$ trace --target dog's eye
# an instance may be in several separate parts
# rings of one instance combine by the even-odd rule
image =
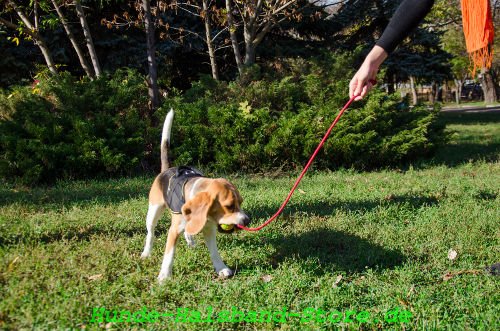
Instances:
[[[235,207],[234,202],[233,204],[227,205],[226,208],[231,211],[234,211]]]

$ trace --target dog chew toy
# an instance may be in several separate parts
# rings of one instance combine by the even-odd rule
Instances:
[[[229,231],[233,229],[234,227],[234,225],[232,224],[220,224],[220,227],[225,231]]]

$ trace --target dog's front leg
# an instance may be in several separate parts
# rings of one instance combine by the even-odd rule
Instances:
[[[207,224],[203,230],[204,239],[207,247],[209,251],[212,262],[216,272],[219,276],[228,277],[233,275],[233,271],[226,266],[219,254],[216,241],[216,225],[211,224]]]
[[[196,242],[193,235],[190,235],[185,232],[184,231],[184,236],[188,246],[191,248],[194,248],[196,246]]]
[[[167,241],[163,260],[160,272],[157,280],[161,283],[166,279],[171,277],[172,273],[173,262],[178,238],[180,230],[179,222],[177,221],[175,217],[172,217],[172,224],[168,232]]]

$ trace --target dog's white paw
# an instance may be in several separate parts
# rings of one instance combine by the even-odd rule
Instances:
[[[218,275],[221,277],[230,277],[234,275],[234,273],[231,269],[227,268],[225,268],[223,269],[219,271],[218,270]]]
[[[170,278],[171,278],[172,274],[170,273],[160,273],[158,277],[157,277],[159,284],[163,284],[164,282]]]
[[[185,232],[184,231],[184,236],[186,240],[187,244],[190,248],[192,248],[196,246],[196,242],[194,238],[194,236],[190,235]]]
[[[141,255],[141,259],[145,259],[150,257],[151,256],[151,252],[149,251],[143,251]]]

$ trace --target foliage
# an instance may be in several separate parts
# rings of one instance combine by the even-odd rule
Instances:
[[[336,54],[317,58],[301,70],[301,75],[291,74],[278,80],[261,79],[245,85],[219,83],[206,78],[194,87],[178,110],[174,126],[173,152],[179,164],[188,163],[203,165],[218,171],[232,172],[237,171],[256,171],[278,167],[292,168],[302,166],[313,151],[340,108],[346,101],[347,82],[344,78],[349,56]],[[428,155],[445,139],[443,132],[444,126],[437,123],[438,109],[429,110],[422,105],[409,109],[406,100],[401,101],[395,96],[386,97],[384,93],[373,91],[365,103],[356,104],[341,120],[315,163],[318,168],[354,167],[366,169],[396,165]],[[168,101],[165,108],[171,107]],[[166,108],[159,113],[165,114]]]
[[[138,169],[146,151],[148,134],[147,127],[142,115],[146,101],[142,77],[133,71],[119,70],[112,76],[92,81],[83,80],[79,81],[69,74],[64,74],[59,77],[39,77],[40,82],[32,87],[17,87],[7,94],[3,92],[0,96],[0,173],[2,177],[19,177],[24,183],[52,181],[57,178],[92,177],[105,174],[110,175],[126,174]]]
[[[461,29],[449,28],[443,37],[443,48],[448,52],[454,56],[450,61],[451,69],[456,79],[463,81],[470,74],[469,70],[470,62],[469,57],[466,51],[466,47],[464,35]]]
[[[419,29],[412,34],[412,39],[410,43],[404,43],[387,59],[388,75],[395,74],[399,81],[407,81],[410,76],[417,78],[421,83],[443,82],[451,77],[451,71],[449,62],[452,56],[440,47],[441,32],[430,32],[423,29]]]
[[[133,71],[118,71],[112,76],[94,81],[78,80],[66,73],[59,78],[40,78],[40,83],[32,88],[16,88],[8,95],[3,93],[0,100],[2,108],[0,155],[0,174],[4,177],[20,177],[24,182],[51,181],[57,178],[128,174],[135,172],[142,166],[148,170],[159,168],[159,138],[164,116],[170,108],[175,108],[172,151],[176,164],[191,164],[220,172],[255,172],[275,168],[293,169],[304,165],[341,107],[345,103],[351,58],[350,54],[335,54],[325,53],[308,62],[290,63],[288,74],[278,78],[267,76],[255,81],[226,83],[215,81],[207,76],[200,80],[183,97],[172,93],[149,122],[146,109],[146,88],[142,77]],[[374,90],[366,101],[355,103],[339,122],[315,163],[316,168],[352,167],[366,169],[398,165],[430,154],[443,139],[443,126],[437,123],[437,111],[420,106],[409,109],[406,101]]]

